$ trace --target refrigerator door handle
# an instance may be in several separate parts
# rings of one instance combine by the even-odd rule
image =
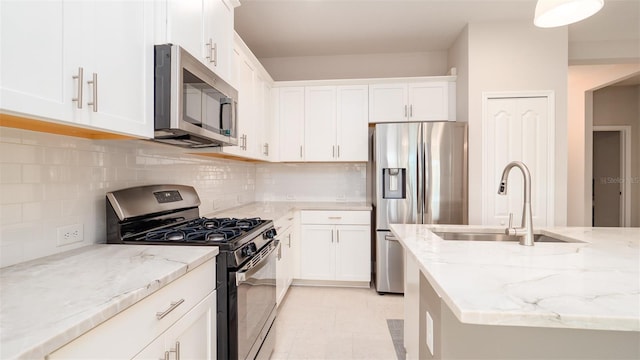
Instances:
[[[422,124],[419,124],[417,136],[418,136],[417,143],[417,160],[417,167],[416,171],[417,175],[417,196],[415,200],[416,202],[417,210],[416,223],[423,223],[424,201],[424,157],[423,140],[422,133],[423,129]]]

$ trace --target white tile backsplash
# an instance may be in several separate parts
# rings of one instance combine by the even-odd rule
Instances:
[[[272,164],[258,164],[256,170],[256,201],[352,201],[357,202],[366,201],[366,163],[321,163],[287,164],[276,163]]]
[[[191,185],[195,187],[201,199],[200,214],[205,214],[255,201],[366,201],[366,163],[332,163],[306,164],[254,163],[190,155],[187,150],[143,140],[94,140],[0,127],[0,267],[3,267],[93,243],[102,243],[106,241],[105,216],[105,192],[140,185],[168,183]],[[83,243],[57,246],[57,227],[82,223],[84,235]]]
[[[187,184],[195,187],[202,201],[200,209],[202,214],[251,202],[255,199],[256,165],[252,163],[190,155],[183,149],[142,140],[115,141],[93,140],[0,127],[0,267],[6,266],[93,243],[102,243],[106,241],[105,216],[105,192],[133,186],[160,183]],[[85,242],[57,247],[57,227],[82,223]]]

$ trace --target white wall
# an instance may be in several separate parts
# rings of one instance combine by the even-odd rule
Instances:
[[[467,99],[469,99],[469,29],[467,25],[465,27],[456,39],[454,43],[449,50],[448,55],[448,67],[450,68],[455,67],[457,72],[456,87],[456,97],[459,101],[456,101],[456,111],[457,121],[468,121],[469,115],[468,103]]]
[[[437,51],[435,52],[399,53],[387,54],[364,54],[329,56],[286,57],[282,58],[260,58],[259,60],[275,81],[342,79],[400,77],[447,75],[449,69],[447,65],[447,51]]]
[[[105,216],[105,192],[138,185],[177,183],[195,186],[202,202],[199,213],[203,214],[253,201],[255,194],[255,164],[187,155],[179,148],[141,140],[121,141],[100,141],[0,127],[0,267],[68,250],[77,247],[106,241]],[[57,247],[56,228],[73,224],[83,224],[84,242]]]
[[[568,78],[568,123],[570,131],[567,138],[569,159],[568,166],[568,186],[567,190],[568,206],[567,222],[569,226],[591,226],[591,189],[592,167],[592,137],[593,115],[593,91],[597,90],[634,75],[640,72],[640,63],[631,64],[581,65],[569,67]]]
[[[366,163],[325,163],[283,164],[275,163],[273,164],[258,164],[256,171],[256,201],[337,201],[360,202],[366,201]]]
[[[640,227],[640,86],[609,86],[593,92],[593,125],[627,125],[631,126],[631,172],[624,181],[629,183],[631,195],[631,227]]]
[[[468,98],[459,98],[459,101],[468,101],[469,142],[469,224],[482,224],[482,184],[483,173],[482,158],[482,92],[490,92],[552,90],[555,94],[556,111],[555,146],[556,153],[555,174],[555,225],[562,225],[566,223],[567,151],[566,139],[567,133],[567,50],[568,36],[566,28],[546,29],[537,28],[528,22],[518,23],[512,22],[470,23],[467,30],[462,32],[450,53],[449,65],[458,67],[460,72],[468,68],[467,74],[463,76],[459,72],[459,81],[468,83]],[[468,52],[464,51],[464,43],[468,43]]]

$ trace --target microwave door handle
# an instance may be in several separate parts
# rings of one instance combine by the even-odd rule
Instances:
[[[232,130],[230,129],[225,129],[224,126],[224,112],[225,106],[231,106],[233,102],[230,101],[226,102],[221,102],[219,114],[219,126],[220,132],[224,135],[230,136],[233,135],[229,132],[230,133],[225,133],[226,130]]]

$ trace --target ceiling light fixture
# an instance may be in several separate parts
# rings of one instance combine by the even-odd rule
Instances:
[[[604,0],[538,0],[536,5],[534,23],[537,27],[548,28],[562,26],[577,22],[587,18],[598,12],[604,6]]]

